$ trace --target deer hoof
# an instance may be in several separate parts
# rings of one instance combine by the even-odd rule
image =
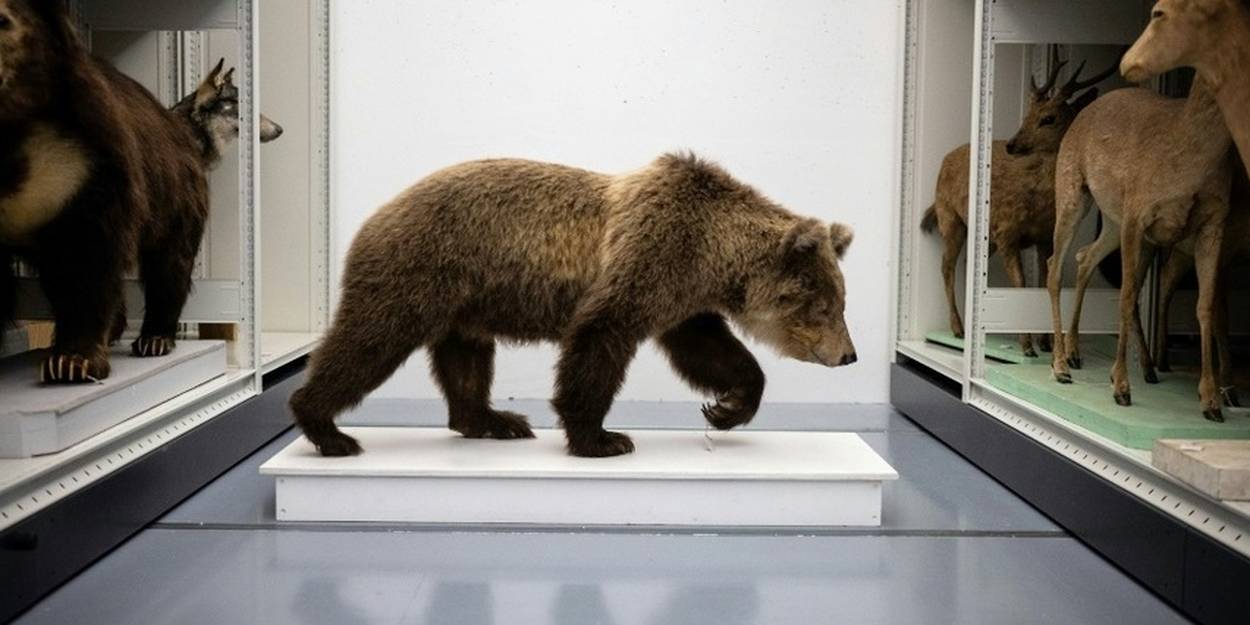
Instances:
[[[1082,368],[1082,358],[1078,355],[1076,356],[1068,356],[1067,361],[1070,368],[1078,370]]]
[[[1038,354],[1036,350],[1031,346],[1023,351],[1023,356],[1029,358],[1037,358]]]
[[[1225,420],[1220,409],[1212,409],[1204,410],[1203,415],[1206,420],[1218,423],[1223,423]]]
[[[1229,387],[1220,391],[1223,398],[1224,405],[1230,407],[1235,407],[1233,408],[1241,407],[1241,403],[1236,389]]]
[[[1061,384],[1071,384],[1073,380],[1070,373],[1066,372],[1055,372],[1054,376],[1057,382]]]
[[[1144,378],[1146,383],[1155,384],[1159,383],[1159,378],[1157,374],[1154,369],[1146,369],[1144,373]]]
[[[1114,398],[1117,404],[1121,406],[1131,406],[1131,392],[1126,392],[1120,393],[1118,392],[1114,394]]]
[[[1052,352],[1052,338],[1048,335],[1043,335],[1038,342],[1040,350],[1047,353]]]

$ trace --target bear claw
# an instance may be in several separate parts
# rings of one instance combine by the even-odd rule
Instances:
[[[522,415],[510,412],[490,410],[486,415],[465,422],[459,421],[450,425],[451,429],[460,433],[466,438],[477,439],[483,438],[504,440],[536,438],[526,418]]]
[[[97,381],[108,376],[109,368],[107,361],[93,363],[91,360],[76,354],[54,354],[49,356],[41,363],[39,371],[40,382],[44,384],[71,384],[91,382]]]
[[[314,441],[314,445],[322,456],[329,457],[335,457],[352,456],[360,454],[363,449],[356,439],[341,432],[334,432],[334,433],[323,435],[318,441]]]
[[[608,457],[626,454],[634,451],[634,444],[628,436],[621,433],[602,430],[589,437],[570,438],[569,450],[572,455],[583,457]]]
[[[158,357],[167,355],[174,349],[175,343],[173,338],[157,336],[140,336],[131,344],[132,352],[135,356],[142,357]]]

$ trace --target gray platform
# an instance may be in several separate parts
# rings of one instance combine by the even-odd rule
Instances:
[[[43,386],[38,381],[38,363],[46,356],[44,351],[36,351],[0,360],[0,395],[4,400],[0,407],[0,458],[18,458],[58,452],[182,393],[224,374],[227,368],[226,344],[221,341],[181,341],[171,355],[158,358],[137,358],[129,355],[129,347],[119,345],[111,352],[111,376],[98,384]]]

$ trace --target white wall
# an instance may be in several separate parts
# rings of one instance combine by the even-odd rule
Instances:
[[[780,359],[760,345],[755,350],[769,379],[766,401],[883,402],[887,400],[891,228],[897,197],[894,184],[897,148],[899,2],[876,0],[803,0],[783,3],[733,0],[607,2],[581,0],[429,1],[378,0],[333,3],[333,189],[338,262],[361,223],[376,207],[419,178],[454,162],[490,156],[513,156],[560,162],[608,172],[634,169],[666,150],[689,148],[726,166],[731,172],[797,212],[853,225],[858,236],[843,265],[848,281],[848,321],[861,358],[857,365],[833,370]],[[495,386],[496,397],[549,397],[556,351],[550,346],[500,349]],[[663,358],[647,346],[633,363],[621,399],[697,400],[669,370]],[[380,396],[438,397],[420,355],[376,393]]]

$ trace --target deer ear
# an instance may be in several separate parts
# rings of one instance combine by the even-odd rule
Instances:
[[[830,227],[830,239],[835,253],[840,260],[843,257],[847,249],[852,242],[854,236],[853,229],[845,224],[833,223]]]
[[[1098,88],[1091,88],[1086,91],[1076,98],[1071,104],[1074,112],[1078,113],[1094,101],[1098,97],[1100,93]]]

